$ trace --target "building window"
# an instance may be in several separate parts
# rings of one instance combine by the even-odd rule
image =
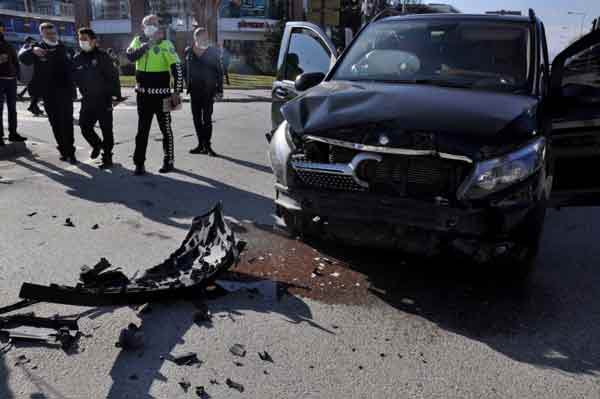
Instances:
[[[219,15],[223,18],[258,18],[281,19],[283,13],[284,1],[280,0],[222,0],[220,6]]]
[[[95,20],[128,19],[129,17],[129,0],[91,0],[92,15],[92,19]]]

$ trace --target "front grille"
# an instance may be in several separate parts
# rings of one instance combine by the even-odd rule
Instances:
[[[364,191],[365,189],[356,183],[354,179],[350,176],[326,173],[313,171],[297,170],[296,172],[301,181],[305,184],[309,186],[330,190],[341,191]]]

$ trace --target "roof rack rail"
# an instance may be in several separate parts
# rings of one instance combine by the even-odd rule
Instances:
[[[529,17],[532,22],[535,22],[537,18],[535,12],[531,7],[529,10]]]

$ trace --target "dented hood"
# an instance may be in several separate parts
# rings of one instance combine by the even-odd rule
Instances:
[[[286,104],[282,108],[282,114],[295,133],[327,135],[327,131],[338,128],[358,127],[362,125],[383,122],[404,130],[422,130],[460,136],[463,140],[469,137],[480,144],[496,144],[501,135],[504,141],[510,137],[523,139],[524,135],[529,135],[535,127],[535,112],[538,100],[533,97],[477,90],[450,88],[418,84],[394,84],[332,81],[325,82]]]

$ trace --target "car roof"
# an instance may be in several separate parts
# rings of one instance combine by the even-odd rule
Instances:
[[[532,23],[532,21],[529,17],[525,16],[490,14],[468,14],[446,13],[429,13],[425,14],[412,14],[392,16],[383,18],[375,23],[402,20],[428,20],[437,19],[460,20],[494,21],[497,22],[509,22]]]

